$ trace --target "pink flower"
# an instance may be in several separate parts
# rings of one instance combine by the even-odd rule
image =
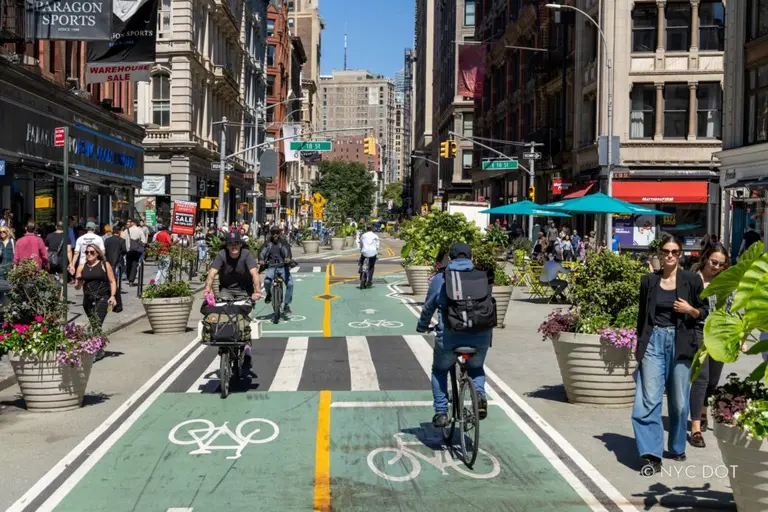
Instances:
[[[151,279],[149,282],[149,284],[155,284],[155,279]]]
[[[47,332],[47,327],[45,326],[44,325],[41,329],[42,332]]]
[[[9,324],[6,322],[4,322],[2,326],[5,330],[6,329],[9,327]]]
[[[42,323],[43,321],[43,316],[39,315],[35,316],[35,321],[39,323]]]
[[[1,341],[5,339],[5,335],[1,334],[0,335],[0,341]]]

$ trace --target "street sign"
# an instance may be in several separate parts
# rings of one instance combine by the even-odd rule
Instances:
[[[519,165],[518,161],[514,160],[482,160],[482,170],[514,170],[518,169]]]
[[[220,171],[220,162],[212,162],[211,165],[211,169],[215,171]],[[234,166],[231,162],[227,162],[225,167],[225,171],[229,172],[234,170]]]
[[[246,197],[254,197],[259,198],[263,196],[264,195],[260,192],[252,190],[247,190],[246,193]]]
[[[4,160],[0,160],[0,176],[5,176],[6,172],[6,163]]]
[[[540,160],[542,155],[538,152],[527,152],[523,153],[523,159],[536,160]]]
[[[65,127],[56,127],[54,135],[54,147],[65,147]]]
[[[332,141],[290,141],[290,151],[316,151],[327,152],[332,150]]]

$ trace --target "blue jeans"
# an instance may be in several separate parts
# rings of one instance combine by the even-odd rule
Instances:
[[[282,277],[286,284],[286,289],[284,297],[284,306],[290,305],[292,301],[293,289],[293,282],[290,271],[287,267],[272,267],[267,269],[264,281],[264,285],[267,297],[271,297],[271,285],[276,272]]]
[[[431,380],[435,414],[447,414],[448,410],[447,383],[448,373],[456,360],[456,356],[453,352],[453,346],[444,346],[442,341],[435,340],[435,345],[433,353],[433,359]],[[489,346],[485,341],[482,345],[477,345],[471,342],[461,342],[459,346],[473,346],[477,348],[478,352],[468,359],[466,364],[468,376],[472,379],[475,388],[481,397],[485,397],[485,381],[484,362]]]
[[[677,360],[675,354],[676,334],[674,328],[665,328],[655,327],[636,375],[636,391],[632,415],[632,423],[639,455],[643,457],[649,455],[661,458],[663,454],[663,445],[664,431],[662,423],[662,411],[663,395],[665,388],[667,392],[669,425],[668,450],[673,456],[684,453],[686,448],[687,422],[689,411],[690,377],[691,360]]]

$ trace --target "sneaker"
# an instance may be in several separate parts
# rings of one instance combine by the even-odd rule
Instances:
[[[292,313],[290,306],[286,305],[283,308],[283,314],[286,315],[291,315]]]
[[[264,300],[265,303],[267,304],[271,303],[272,298],[270,297],[272,296],[267,295]]]
[[[665,454],[665,458],[678,462],[683,462],[687,460],[687,456],[684,452],[680,454],[673,454],[669,453]]]
[[[432,422],[433,426],[437,428],[445,428],[448,424],[448,418],[447,414],[443,413],[438,413],[433,416]]]
[[[487,400],[485,397],[481,396],[479,399],[479,419],[482,420],[486,419],[487,415]]]
[[[661,460],[655,457],[651,456],[647,456],[643,458],[644,462],[643,466],[640,471],[640,474],[645,477],[650,477],[657,473],[661,472],[662,465]]]

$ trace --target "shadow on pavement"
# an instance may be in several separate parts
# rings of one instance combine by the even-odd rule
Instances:
[[[105,350],[104,354],[104,358],[111,358],[118,357],[124,355],[124,352],[115,351]]]
[[[142,334],[154,335],[154,332],[151,330],[153,329],[150,329],[142,331]],[[192,331],[196,331],[197,330],[188,326],[185,329],[184,333],[187,333]]]
[[[544,399],[562,403],[568,403],[567,397],[564,386],[565,385],[559,384],[557,385],[545,385],[534,391],[526,393],[527,397]]]
[[[648,510],[655,507],[661,507],[669,510],[702,512],[707,511],[735,511],[736,507],[732,500],[732,493],[711,490],[710,484],[705,484],[701,487],[680,486],[671,488],[662,483],[658,482],[651,485],[646,492],[636,494],[632,496],[643,497],[644,509]]]
[[[90,392],[84,395],[82,407],[86,407],[103,403],[110,399],[115,394],[97,393]],[[17,394],[15,400],[10,400],[0,401],[0,409],[5,408],[12,408],[21,411],[26,411],[25,402],[20,394]]]
[[[639,471],[642,466],[641,462],[638,457],[636,444],[633,438],[621,434],[611,433],[605,433],[601,435],[595,435],[594,438],[604,443],[606,449],[615,455],[617,462],[633,470]]]

